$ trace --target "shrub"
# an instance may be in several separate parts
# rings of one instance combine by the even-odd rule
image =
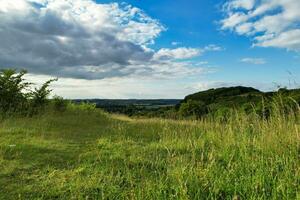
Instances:
[[[40,88],[36,88],[32,91],[30,87],[33,83],[26,82],[24,78],[23,78],[27,71],[23,70],[19,72],[13,69],[4,69],[0,71],[0,112],[4,114],[10,114],[14,113],[25,114],[32,114],[38,112],[39,108],[41,108],[45,106],[47,102],[47,98],[51,91],[49,88],[50,83],[56,80],[50,80],[44,83]]]
[[[56,79],[51,79],[46,82],[39,88],[35,88],[33,92],[31,94],[32,100],[32,104],[31,109],[33,113],[36,113],[42,110],[44,110],[45,107],[48,103],[49,102],[48,97],[50,94],[52,90],[48,88],[50,87],[51,82],[56,81],[58,80]]]
[[[23,70],[18,73],[14,70],[10,69],[5,69],[7,70],[1,70],[0,73],[0,111],[3,113],[14,112],[26,109],[25,107],[28,105],[28,98],[31,94],[25,91],[27,91],[30,84],[23,79],[23,76],[27,73],[25,72],[27,71]]]

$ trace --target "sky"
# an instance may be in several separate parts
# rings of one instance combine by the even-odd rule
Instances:
[[[280,86],[290,88],[299,87],[300,69],[300,0],[141,0],[32,0],[0,0],[0,69],[11,68],[28,70],[27,79],[39,85],[50,78],[57,77],[58,81],[52,85],[53,93],[68,98],[99,98],[120,99],[135,98],[139,99],[176,98],[180,99],[189,94],[211,88],[235,86],[239,85],[253,87],[266,91],[274,90]]]

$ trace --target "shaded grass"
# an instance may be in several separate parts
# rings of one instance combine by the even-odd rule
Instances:
[[[1,121],[0,126],[0,199],[231,199],[237,197],[244,199],[300,199],[300,156],[299,113],[285,117],[275,114],[268,120],[262,120],[256,116],[247,116],[238,112],[232,116],[229,121],[225,122],[209,119],[198,121],[178,121],[154,119],[145,119],[139,120],[129,119],[123,116],[111,116],[99,111],[78,111],[74,110],[63,113],[51,113],[31,118],[12,118]]]

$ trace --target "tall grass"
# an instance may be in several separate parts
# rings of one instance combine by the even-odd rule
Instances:
[[[300,110],[294,110],[284,114],[277,104],[268,118],[263,118],[255,113],[248,115],[242,112],[232,112],[226,120],[212,117],[194,121],[153,119],[127,119],[126,117],[114,116],[96,110],[70,109],[63,113],[52,112],[30,118],[14,118],[2,120],[0,126],[0,199],[182,199],[300,199],[300,118]]]

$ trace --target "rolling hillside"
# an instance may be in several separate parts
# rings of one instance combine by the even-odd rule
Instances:
[[[29,118],[20,117],[3,118],[0,123],[0,199],[133,199],[276,199],[296,199],[300,197],[299,124],[299,112],[289,116],[283,117],[275,115],[267,121],[244,115],[233,116],[226,124],[219,120],[183,121],[148,119],[138,120],[116,115],[110,115],[98,110],[90,111],[72,109],[62,112],[49,112]]]

